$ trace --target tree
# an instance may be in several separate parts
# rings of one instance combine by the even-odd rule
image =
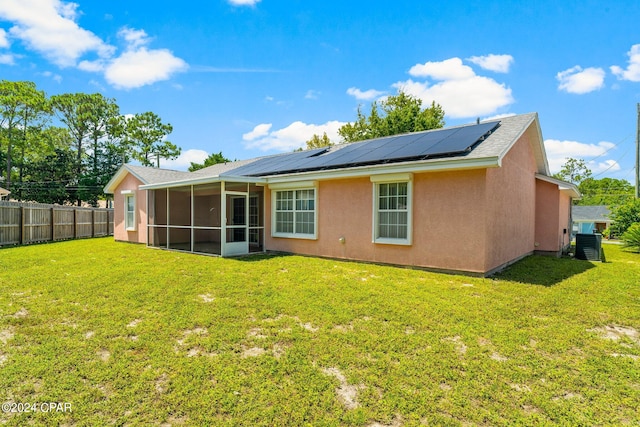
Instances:
[[[74,142],[75,148],[75,173],[76,185],[80,185],[80,180],[84,173],[84,165],[85,145],[87,141],[91,141],[92,136],[102,133],[96,129],[100,127],[98,124],[100,112],[103,107],[108,101],[100,94],[92,94],[77,93],[73,94],[62,94],[51,97],[51,101],[53,108],[61,122],[65,124]],[[78,206],[82,205],[79,197],[77,201]]]
[[[344,142],[353,142],[392,135],[440,128],[444,126],[444,109],[433,101],[430,107],[422,108],[422,100],[399,90],[397,95],[389,97],[380,103],[381,112],[376,101],[372,103],[369,116],[365,116],[359,106],[356,120],[352,123],[348,123],[342,126],[338,131]]]
[[[188,170],[191,172],[205,168],[216,164],[230,162],[230,160],[223,156],[222,152],[214,153],[209,155],[202,164],[192,162]]]
[[[613,209],[610,217],[613,221],[610,227],[612,235],[620,236],[629,229],[632,224],[640,222],[640,199],[633,199]]]
[[[578,185],[583,181],[592,177],[592,173],[583,159],[566,158],[568,159],[559,172],[553,175],[554,178],[558,179]]]
[[[321,137],[315,134],[306,142],[306,149],[312,149],[325,147],[329,147],[334,145],[325,132]]]
[[[161,118],[152,112],[144,112],[146,113],[136,114],[132,117],[126,120],[125,131],[127,139],[131,144],[133,151],[133,158],[141,162],[143,166],[153,166],[153,156],[157,157],[157,167],[159,167],[159,159],[175,159],[180,155],[181,149],[169,141],[165,139],[167,135],[171,133],[174,128],[168,123],[162,123]]]
[[[21,191],[24,199],[44,203],[59,204],[61,205],[72,202],[76,199],[76,189],[74,188],[75,176],[75,163],[73,151],[68,148],[56,148],[53,152],[33,162],[28,163],[25,167],[25,176],[27,179],[21,185]]]
[[[1,135],[6,147],[4,157],[6,164],[5,184],[9,190],[11,186],[13,163],[13,147],[20,148],[23,157],[26,146],[29,129],[33,123],[41,119],[46,112],[46,98],[44,92],[37,90],[35,83],[26,81],[11,81],[1,80],[0,85],[0,127],[4,128]]]
[[[192,162],[188,170],[191,172],[205,168],[216,164],[230,162],[230,160],[223,155],[221,151],[220,153],[215,153],[211,154],[205,159],[203,163],[198,163]]]
[[[633,185],[627,181],[622,179],[606,178],[598,179],[590,178],[586,178],[579,184],[578,188],[582,195],[581,199],[577,201],[577,205],[605,205],[611,207],[615,207],[625,203],[633,198],[635,189]]]

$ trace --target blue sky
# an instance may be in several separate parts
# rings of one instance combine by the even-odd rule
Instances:
[[[68,92],[99,92],[116,100],[123,114],[153,111],[175,127],[169,139],[184,150],[180,159],[162,166],[185,170],[190,161],[202,161],[208,153],[220,152],[235,160],[297,149],[314,133],[326,132],[337,143],[337,127],[354,119],[359,104],[367,112],[371,102],[402,89],[430,103],[433,99],[444,107],[448,126],[509,114],[538,112],[552,172],[557,171],[566,157],[584,158],[596,175],[634,180],[636,105],[640,100],[640,1],[548,1],[399,1],[391,2],[351,1],[215,0],[179,3],[174,1],[2,0],[0,4],[0,79],[33,81],[49,95]]]

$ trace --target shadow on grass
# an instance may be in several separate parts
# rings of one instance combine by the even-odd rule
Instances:
[[[593,263],[589,261],[580,260],[567,256],[559,258],[539,255],[532,255],[516,263],[493,276],[495,279],[505,280],[529,284],[547,286],[553,286],[571,277],[585,272],[595,267]],[[603,250],[603,261],[605,259]]]
[[[229,257],[229,259],[233,259],[237,261],[250,262],[255,262],[267,260],[276,258],[285,257],[289,257],[295,254],[283,252],[273,252],[269,251],[267,252],[259,252],[251,253],[244,255]]]

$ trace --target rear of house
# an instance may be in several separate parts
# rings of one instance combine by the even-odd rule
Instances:
[[[580,196],[575,186],[550,178],[537,114],[526,114],[483,123],[382,138],[356,143],[216,165],[191,173],[124,165],[106,187],[106,191],[114,194],[116,239],[142,243],[154,247],[226,256],[269,250],[317,256],[385,263],[487,275],[533,252],[560,254],[570,242],[571,199]]]

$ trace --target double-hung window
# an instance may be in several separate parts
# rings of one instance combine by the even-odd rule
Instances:
[[[135,195],[132,193],[124,193],[125,221],[125,229],[128,231],[136,231],[135,212]]]
[[[273,191],[273,214],[272,235],[275,237],[316,238],[317,225],[316,206],[316,188],[301,188],[299,189],[286,189]]]
[[[376,243],[411,245],[412,215],[411,202],[412,194],[412,186],[411,175],[406,175],[375,177],[371,178],[374,185],[374,212],[373,241]]]

